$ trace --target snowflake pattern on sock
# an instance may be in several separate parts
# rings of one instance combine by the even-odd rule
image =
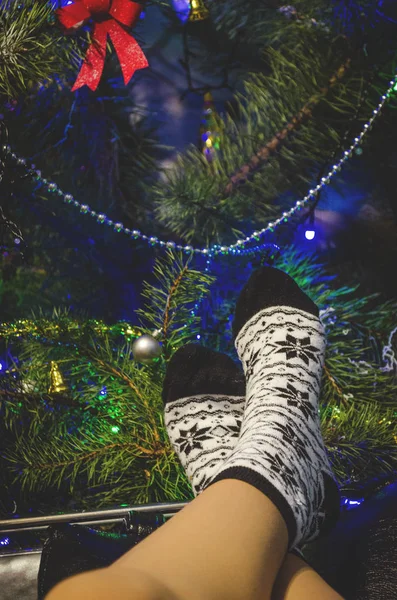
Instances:
[[[211,440],[212,436],[207,433],[211,431],[211,427],[199,429],[196,422],[190,429],[187,430],[179,429],[180,437],[175,439],[175,444],[178,448],[178,452],[182,454],[183,453],[187,456],[195,449],[203,450],[203,442]]]
[[[205,395],[182,398],[166,404],[164,413],[165,423],[170,440],[190,480],[195,496],[205,489],[213,477],[217,469],[230,454],[237,442],[240,432],[245,402],[245,397],[237,396]]]
[[[277,341],[275,342],[275,346],[281,346],[275,353],[285,353],[287,361],[294,358],[298,358],[304,361],[307,366],[311,360],[319,363],[319,348],[312,345],[310,336],[301,339],[297,337],[287,334],[285,340]]]
[[[301,391],[296,388],[288,381],[285,388],[277,387],[269,388],[269,393],[274,393],[278,396],[287,400],[287,405],[293,407],[298,407],[302,412],[306,418],[310,417],[310,416],[314,417],[314,408],[310,401],[309,397],[309,393]]]

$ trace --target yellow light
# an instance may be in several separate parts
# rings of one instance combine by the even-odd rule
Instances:
[[[191,0],[190,4],[191,10],[189,16],[189,21],[201,21],[207,19],[209,16],[209,11],[205,5],[204,0]]]

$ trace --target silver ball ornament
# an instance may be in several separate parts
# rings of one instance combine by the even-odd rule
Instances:
[[[134,359],[138,362],[145,364],[151,364],[153,360],[160,357],[162,353],[162,349],[160,343],[152,336],[148,334],[144,334],[132,343],[132,351]]]

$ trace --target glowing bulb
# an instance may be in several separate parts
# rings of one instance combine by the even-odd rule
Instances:
[[[315,236],[315,231],[310,229],[305,231],[305,236],[307,240],[313,240]]]
[[[175,11],[179,19],[183,22],[187,21],[190,11],[190,4],[189,0],[173,0],[173,3]]]
[[[361,505],[364,500],[362,499],[358,500],[347,500],[348,507],[349,506],[357,506]]]

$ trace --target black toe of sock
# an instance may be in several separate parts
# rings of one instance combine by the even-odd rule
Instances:
[[[281,270],[271,267],[262,267],[253,273],[240,294],[236,307],[233,325],[233,334],[236,338],[241,329],[250,318],[263,309],[274,306],[288,306],[302,310],[318,317],[319,315],[319,310],[315,303],[303,292],[292,278]]]
[[[180,398],[203,394],[235,396],[245,396],[245,380],[243,372],[239,367],[229,356],[195,344],[188,344],[177,351],[169,362],[164,382],[162,396],[164,404],[174,401]]]

